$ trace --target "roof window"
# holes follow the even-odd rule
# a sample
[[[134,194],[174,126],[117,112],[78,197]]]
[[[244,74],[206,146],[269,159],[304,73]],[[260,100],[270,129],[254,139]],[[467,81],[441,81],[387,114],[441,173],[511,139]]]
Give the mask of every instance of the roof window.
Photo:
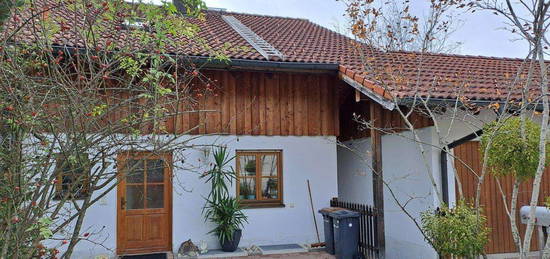
[[[151,31],[153,30],[151,24],[144,19],[140,18],[136,18],[138,19],[133,19],[131,20],[127,19],[126,18],[122,24],[124,29],[129,30],[138,30]]]

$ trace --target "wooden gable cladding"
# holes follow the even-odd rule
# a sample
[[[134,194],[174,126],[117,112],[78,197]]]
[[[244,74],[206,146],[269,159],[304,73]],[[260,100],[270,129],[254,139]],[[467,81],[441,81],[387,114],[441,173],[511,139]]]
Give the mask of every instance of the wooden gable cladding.
[[[189,134],[193,135],[210,134],[283,136],[339,136],[339,93],[342,85],[335,74],[323,73],[239,71],[217,70],[204,70],[189,83],[190,77],[183,79],[176,86],[171,82],[160,82],[168,91],[161,94],[150,88],[139,85],[127,85],[114,80],[107,81],[107,87],[97,89],[91,87],[81,91],[89,95],[80,94],[77,89],[65,95],[56,95],[55,101],[44,104],[44,111],[51,119],[51,123],[58,123],[60,131],[75,132],[86,131],[131,134]]]
[[[340,129],[341,133],[339,139],[343,141],[353,139],[366,138],[370,137],[370,131],[362,122],[367,122],[371,120],[370,115],[370,100],[362,100],[356,103],[353,90],[347,90],[345,94],[341,98],[341,102],[344,103],[340,108]],[[407,125],[397,110],[392,111],[382,108],[381,114],[381,118],[374,118],[381,121],[382,134],[397,133],[408,129]],[[413,125],[415,129],[433,126],[433,121],[428,117],[418,112],[413,112],[410,116],[409,120]],[[402,111],[406,111],[406,107],[401,107]]]
[[[233,135],[302,136],[339,136],[339,127],[337,91],[337,79],[334,75],[276,72],[278,73],[216,70],[208,70],[201,73],[211,81],[194,82],[192,93],[200,92],[206,88],[212,88],[211,92],[195,95],[195,105],[180,105],[178,114],[165,122],[167,130],[179,134],[229,134]]]

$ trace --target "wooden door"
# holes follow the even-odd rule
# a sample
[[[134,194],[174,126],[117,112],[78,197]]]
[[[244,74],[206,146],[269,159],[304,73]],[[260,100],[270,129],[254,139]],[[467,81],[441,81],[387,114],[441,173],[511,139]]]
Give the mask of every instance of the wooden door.
[[[155,155],[143,152],[119,155],[119,173],[120,181],[117,193],[117,254],[131,254],[155,252],[172,250],[172,218],[172,208],[171,155]]]
[[[510,176],[504,177],[500,177],[498,182],[492,174],[488,174],[485,178],[481,191],[480,202],[487,220],[488,226],[491,230],[489,237],[489,242],[486,247],[486,254],[509,253],[518,251],[513,241],[510,222],[504,206],[501,192],[498,183],[499,182],[507,198],[507,204],[510,205],[510,198],[514,179]],[[457,172],[462,185],[463,193],[466,199],[470,201],[474,200],[477,184],[477,179],[470,169],[471,168],[476,174],[480,174],[482,165],[481,163],[482,157],[480,153],[480,146],[478,141],[472,141],[457,146],[454,150],[454,156],[463,162],[455,161]],[[532,181],[528,180],[520,185],[518,196],[518,205],[517,212],[518,225],[523,239],[525,229],[525,225],[520,223],[519,212],[519,207],[529,204],[532,190]],[[544,202],[544,198],[550,195],[550,168],[547,167],[542,179],[539,200],[540,206]],[[536,232],[535,230],[531,242],[531,251],[538,250]],[[456,184],[457,189],[456,194],[459,198],[458,187]]]

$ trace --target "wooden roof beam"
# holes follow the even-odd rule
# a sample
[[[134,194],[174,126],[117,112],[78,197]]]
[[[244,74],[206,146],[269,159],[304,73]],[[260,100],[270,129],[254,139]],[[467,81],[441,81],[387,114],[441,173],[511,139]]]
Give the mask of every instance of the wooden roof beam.
[[[340,74],[340,75],[343,81],[354,88],[361,93],[365,95],[383,107],[388,110],[393,110],[395,107],[395,103],[377,94],[373,91],[367,88],[346,75],[341,73]]]

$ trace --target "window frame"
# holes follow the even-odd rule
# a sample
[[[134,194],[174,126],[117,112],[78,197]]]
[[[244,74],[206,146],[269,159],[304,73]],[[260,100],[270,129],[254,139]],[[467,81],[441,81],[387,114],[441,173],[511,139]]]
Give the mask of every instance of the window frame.
[[[54,170],[56,182],[55,185],[55,193],[54,200],[60,200],[64,198],[68,191],[63,189],[63,176],[68,173],[64,171],[65,167],[63,166],[70,166],[70,164],[64,160],[67,160],[66,155],[60,153],[55,156],[55,170]],[[66,197],[69,199],[82,200],[88,197],[89,193],[89,185],[91,170],[91,165],[89,170],[84,177],[81,178],[81,190],[77,193],[71,193]],[[88,153],[84,153],[83,156],[90,164],[90,159]],[[74,181],[69,184],[74,184]]]
[[[284,203],[283,170],[283,154],[282,150],[236,150],[235,160],[236,158],[236,196],[242,205],[248,208],[262,208],[285,207]],[[256,199],[252,200],[240,199],[240,184],[242,178],[247,178],[242,176],[240,170],[241,156],[255,156],[256,166],[256,175],[254,176],[256,189]],[[259,162],[262,155],[275,155],[277,160],[277,177],[262,177],[261,164]],[[262,199],[262,189],[261,187],[263,178],[276,178],[278,182],[278,199]],[[249,176],[248,178],[253,178]]]

